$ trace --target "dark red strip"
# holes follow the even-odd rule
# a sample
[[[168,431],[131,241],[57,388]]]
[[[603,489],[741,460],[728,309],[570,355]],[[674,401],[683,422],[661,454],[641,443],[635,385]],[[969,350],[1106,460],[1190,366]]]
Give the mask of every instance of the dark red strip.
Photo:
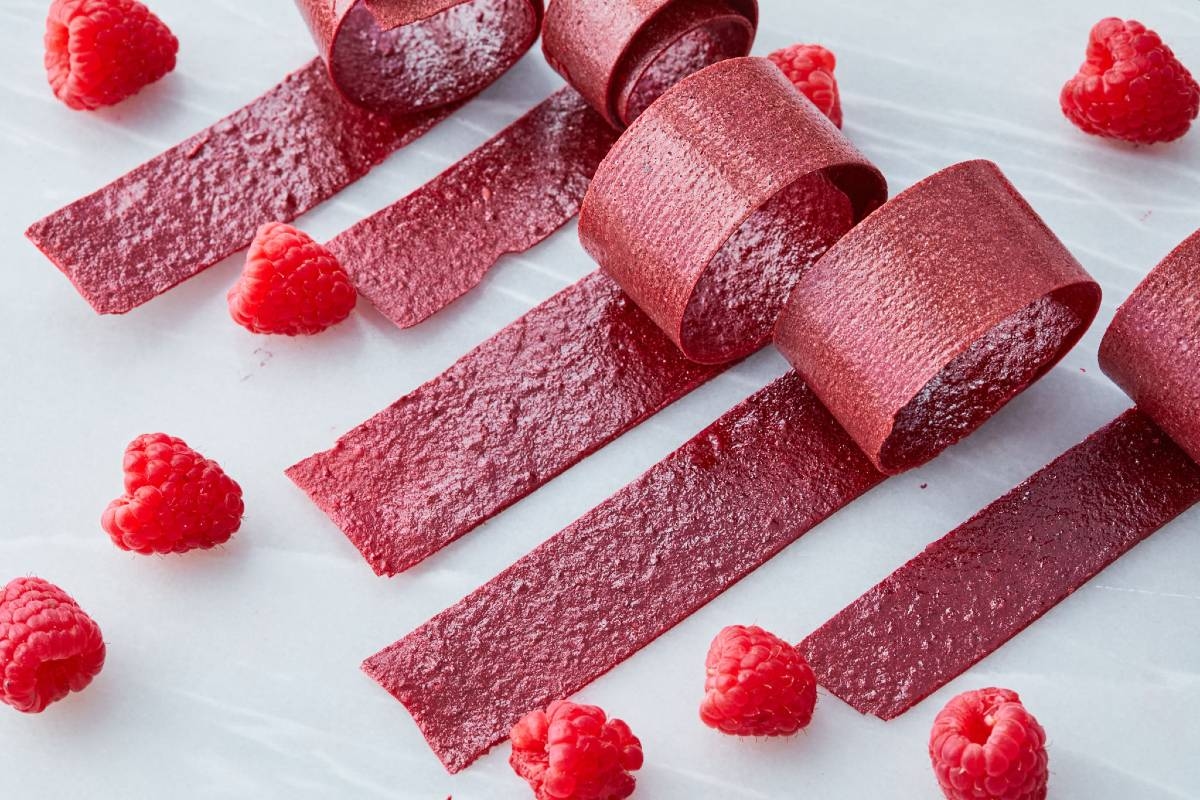
[[[595,273],[540,305],[457,362],[454,366],[339,440],[333,448],[293,466],[287,474],[330,516],[380,575],[395,574],[418,563],[721,371],[689,362],[606,276]]]
[[[593,173],[617,134],[573,89],[560,90],[473,153],[412,194],[342,233],[328,244],[352,276],[358,289],[385,315],[403,329],[417,324],[472,289],[503,254],[528,250],[575,216]]]
[[[392,121],[348,104],[331,84],[322,61],[315,60],[252,103],[103,188],[34,224],[25,234],[59,267],[98,313],[125,313],[247,245],[259,224],[271,220],[290,221],[357,180],[388,155],[426,132],[450,112],[442,110]]]
[[[525,712],[575,692],[657,638],[883,478],[794,374],[784,377],[741,404],[629,486],[530,553],[479,590],[363,664],[365,671],[405,704],[448,770],[459,771],[507,734],[511,725]]]
[[[1005,643],[1141,541],[1200,500],[1200,468],[1146,416],[1133,409],[1068,452],[982,512],[934,544],[834,617],[800,645],[824,686],[858,710],[887,720],[898,716]]]

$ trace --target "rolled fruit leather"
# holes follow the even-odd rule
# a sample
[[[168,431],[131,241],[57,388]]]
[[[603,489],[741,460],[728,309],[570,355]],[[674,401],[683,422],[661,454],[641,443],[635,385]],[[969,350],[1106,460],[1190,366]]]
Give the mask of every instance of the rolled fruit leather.
[[[1099,358],[1102,368],[1138,404],[928,548],[823,625],[801,645],[824,687],[860,711],[890,719],[902,714],[1004,644],[1132,548],[1200,501],[1200,282],[1200,235],[1198,231],[1167,257],[1119,309],[1103,341]]]
[[[126,313],[247,245],[260,223],[292,220],[353,183],[394,151],[416,139],[507,69],[536,39],[542,15],[541,0],[402,1],[366,0],[297,0],[317,44],[320,57],[291,75],[260,98],[103,188],[34,223],[25,234],[68,278],[98,313]]]
[[[527,251],[574,217],[597,165],[619,133],[653,100],[683,77],[720,60],[748,54],[755,36],[758,14],[756,0],[555,0],[546,12],[542,43],[547,60],[571,85],[556,92],[502,132],[418,190],[348,229],[328,243],[365,297],[400,328],[415,326],[473,289],[503,255]]]
[[[454,367],[341,438],[333,448],[293,466],[287,473],[332,518],[379,574],[390,575],[415,565],[716,374],[720,369],[689,362],[605,275],[593,274],[540,306],[460,360]],[[529,248],[575,215],[595,168],[617,137],[616,125],[631,120],[632,111],[693,70],[750,50],[758,12],[755,2],[673,2],[637,0],[555,0],[546,15],[544,43],[548,59],[578,88],[563,88],[498,136],[415,193],[348,230],[329,244],[373,303],[400,326],[415,324],[472,288],[502,253]],[[798,232],[791,252],[779,254],[780,283],[812,261],[887,194],[881,175],[818,115],[794,119],[799,131],[811,132],[818,156],[807,160],[808,169],[835,165],[817,161],[821,155],[870,174],[852,187],[853,203],[834,184],[820,181],[794,203]]]
[[[459,603],[365,662],[364,669],[407,707],[436,753],[451,770],[461,769],[502,737],[521,714],[577,691],[642,648],[890,474],[923,462],[966,435],[1057,362],[1087,329],[1099,306],[1100,289],[993,164],[979,161],[954,165],[924,180],[876,210],[790,280],[776,272],[780,255],[794,251],[805,202],[840,196],[851,207],[868,207],[879,176],[765,59],[732,59],[705,69],[669,90],[633,123],[599,167],[581,211],[580,235],[585,247],[687,356],[708,361],[737,358],[772,335],[796,369],[730,411],[672,455]]]

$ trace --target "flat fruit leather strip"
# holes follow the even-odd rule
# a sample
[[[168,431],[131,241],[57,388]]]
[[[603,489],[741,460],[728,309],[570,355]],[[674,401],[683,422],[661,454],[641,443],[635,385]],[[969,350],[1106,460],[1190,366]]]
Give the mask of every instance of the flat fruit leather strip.
[[[973,161],[943,170],[880,207],[810,267],[804,245],[789,240],[797,221],[812,219],[821,188],[837,187],[850,221],[874,206],[883,188],[878,174],[765,59],[737,59],[717,64],[680,82],[638,118],[601,164],[582,207],[580,229],[584,245],[676,342],[707,352],[739,353],[765,335],[761,306],[777,309],[791,285],[772,272],[780,258],[798,279],[779,325],[788,327],[786,355],[808,354],[804,341],[811,304],[828,302],[824,289],[828,270],[842,270],[859,301],[887,295],[886,313],[862,316],[854,303],[830,303],[829,313],[857,326],[853,339],[897,337],[919,351],[899,367],[924,379],[903,403],[970,409],[960,414],[918,417],[937,450],[959,439],[1062,357],[1096,315],[1100,290],[992,164]],[[885,476],[796,372],[754,396],[637,480],[461,602],[366,662],[366,671],[407,706],[440,758],[452,770],[460,769],[505,735],[519,715],[575,691],[617,665]],[[931,336],[911,316],[931,314],[962,285],[958,301],[972,310],[938,317],[946,330]],[[876,398],[862,393],[872,420],[896,416],[895,377]],[[934,232],[948,199],[967,204],[967,222]],[[994,228],[1026,244],[992,254]],[[739,302],[754,276],[765,276],[773,284]],[[900,240],[881,250],[873,230],[893,231]],[[759,131],[738,130],[734,108],[748,125],[764,123]],[[743,342],[722,338],[729,329],[744,332]],[[998,387],[980,387],[982,375]],[[912,231],[894,224],[908,218]]]
[[[246,246],[261,222],[290,221],[359,179],[387,156],[425,133],[453,110],[453,104],[480,88],[478,76],[460,71],[444,79],[459,87],[445,86],[438,106],[427,97],[355,95],[392,76],[386,69],[398,57],[395,49],[414,36],[430,42],[474,42],[475,25],[488,32],[525,20],[524,48],[533,44],[541,11],[540,0],[519,4],[514,0],[476,0],[491,9],[481,22],[463,18],[477,3],[442,3],[449,11],[407,27],[383,31],[361,3],[348,0],[300,0],[299,4],[325,60],[315,60],[242,109],[104,187],[32,225],[25,234],[63,272],[98,313],[125,313]],[[444,34],[440,40],[426,36],[431,32]],[[380,8],[404,4],[378,2]],[[513,16],[497,18],[502,9]],[[458,29],[459,37],[444,35]]]
[[[592,174],[618,134],[574,90],[564,87],[507,129],[414,193],[348,229],[327,244],[352,277],[358,290],[400,328],[412,327],[472,289],[503,254],[528,250],[575,216]]]
[[[1139,404],[929,548],[826,623],[802,644],[822,684],[861,712],[895,718],[995,650],[1144,539],[1200,500],[1200,468],[1193,460],[1200,451],[1200,404],[1200,231],[1159,264],[1118,311],[1101,347],[1100,366]]]
[[[800,645],[823,686],[861,712],[887,719],[897,717],[1008,641],[1149,535],[1200,500],[1200,469],[1147,416],[1133,409],[1061,457],[891,575],[817,630]]]
[[[85,300],[100,314],[126,313],[246,246],[261,223],[271,220],[290,221],[357,180],[394,151],[420,136],[446,115],[444,110],[392,121],[346,103],[328,79],[324,65],[317,59],[259,98],[217,124],[160,155],[98,191],[71,204],[31,226],[25,235],[68,277]]]
[[[607,276],[597,272],[548,300],[462,358],[453,367],[339,440],[335,447],[293,466],[287,473],[345,533],[379,575],[391,575],[413,566],[722,370],[688,362]]]
[[[742,403],[664,461],[459,603],[365,663],[364,669],[406,706],[449,771],[462,770],[501,738],[522,714],[555,698],[571,695],[684,619],[839,508],[883,479],[794,374],[777,382]],[[753,502],[746,502],[746,487],[753,486]]]

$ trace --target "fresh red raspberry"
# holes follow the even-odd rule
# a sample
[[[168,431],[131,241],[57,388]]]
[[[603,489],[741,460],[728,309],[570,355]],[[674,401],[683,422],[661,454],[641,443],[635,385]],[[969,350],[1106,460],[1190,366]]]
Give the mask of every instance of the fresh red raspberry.
[[[796,44],[769,54],[768,58],[778,66],[795,86],[841,129],[843,118],[837,81],[834,75],[836,60],[834,54],[822,46],[814,44]]]
[[[44,62],[53,93],[68,106],[78,110],[90,110],[120,102],[171,72],[175,67],[178,41],[165,24],[137,0],[53,0],[48,12]]]
[[[15,578],[0,591],[0,700],[21,712],[40,713],[49,705],[86,688],[103,667],[106,650],[99,627],[63,589],[39,578]]]
[[[250,247],[244,271],[228,294],[229,311],[237,323],[255,333],[297,335],[318,333],[346,319],[356,304],[357,294],[346,273],[332,254],[304,233],[289,225],[273,222],[260,227]]]
[[[1108,18],[1097,23],[1091,31],[1086,58],[1078,73],[1064,85],[1060,99],[1063,112],[1078,127],[1087,133],[1143,144],[1171,141],[1184,135],[1200,111],[1200,87],[1191,74],[1156,33],[1137,21]]]
[[[625,800],[635,791],[635,779],[630,773],[642,768],[643,760],[641,744],[625,722],[618,719],[608,719],[604,711],[597,707],[576,704],[565,700],[551,703],[546,710],[530,712],[515,725],[511,732],[512,753],[509,761],[514,770],[530,784],[538,800]]]
[[[964,693],[952,699],[936,717],[931,733],[929,750],[935,774],[947,800],[1043,800],[1047,797],[1048,763],[1044,730],[1022,704],[1016,693],[1006,689],[989,688]]]
[[[125,495],[111,502],[102,516],[102,526],[119,548],[144,554],[182,553],[195,549],[206,549],[225,543],[239,529],[244,508],[240,486],[226,475],[216,462],[205,458],[177,438],[158,433],[139,436],[127,447],[124,457]]]
[[[705,724],[726,734],[746,736],[785,736],[794,734],[811,722],[817,698],[815,674],[799,650],[778,637],[755,626],[747,627],[737,625],[724,628],[712,642],[706,660],[705,696],[701,704],[700,715]]]

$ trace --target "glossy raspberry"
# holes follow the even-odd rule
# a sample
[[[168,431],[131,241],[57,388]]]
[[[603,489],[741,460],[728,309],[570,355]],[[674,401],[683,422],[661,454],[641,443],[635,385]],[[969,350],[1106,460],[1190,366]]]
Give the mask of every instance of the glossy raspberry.
[[[1143,144],[1171,141],[1184,135],[1200,111],[1200,87],[1191,74],[1156,33],[1137,21],[1107,18],[1096,24],[1091,31],[1086,58],[1077,75],[1065,83],[1060,99],[1063,112],[1077,126],[1088,133]]]
[[[705,696],[700,707],[700,716],[706,725],[731,735],[752,736],[785,736],[794,734],[811,722],[816,702],[816,681],[814,673],[797,648],[758,627],[730,626],[721,631],[711,644],[706,661]]]
[[[61,589],[41,578],[15,578],[0,591],[0,700],[21,712],[38,713],[73,692],[83,691],[102,669],[105,658],[105,647],[99,626]]]
[[[243,273],[228,294],[229,311],[237,323],[255,333],[294,335],[315,334],[344,320],[355,307],[357,294],[346,273],[331,253],[293,226],[275,222],[260,227],[250,247]]]
[[[195,549],[206,549],[225,543],[239,529],[243,512],[242,492],[238,484],[228,477],[216,462],[205,458],[177,438],[157,433],[138,436],[126,449],[124,459],[125,495],[111,502],[102,516],[102,526],[119,548],[145,554],[183,553]]]
[[[642,768],[643,760],[641,744],[624,721],[608,718],[601,708],[557,700],[545,710],[531,712],[515,725],[511,733],[512,753],[509,761],[514,770],[530,784],[538,800],[623,800],[635,791],[635,779],[630,773]]]
[[[117,103],[171,72],[175,67],[178,41],[165,24],[141,3],[134,0],[53,0],[48,11],[44,62],[50,84],[56,96],[72,109],[89,110]]]
[[[778,66],[795,86],[841,129],[843,118],[837,81],[834,75],[836,60],[834,54],[822,46],[813,44],[796,44],[769,54],[768,58]]]
[[[1017,694],[1007,689],[989,688],[965,693],[952,699],[936,717],[931,733],[929,750],[935,774],[947,800],[1043,800],[1047,796],[1048,762],[1043,729],[1022,704]]]

